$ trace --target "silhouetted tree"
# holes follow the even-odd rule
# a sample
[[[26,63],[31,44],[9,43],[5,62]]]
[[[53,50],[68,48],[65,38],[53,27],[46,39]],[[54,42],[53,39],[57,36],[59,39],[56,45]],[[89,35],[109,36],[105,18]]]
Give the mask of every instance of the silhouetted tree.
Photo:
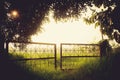
[[[119,38],[120,34],[119,35],[120,31],[120,22],[119,18],[120,20],[120,14],[119,16],[120,10],[120,0],[93,0],[93,1],[92,5],[93,3],[96,7],[100,8],[102,5],[104,9],[101,9],[100,13],[99,11],[98,13],[95,9],[91,9],[93,10],[93,15],[91,15],[91,17],[85,19],[86,22],[91,24],[92,23],[96,23],[96,27],[97,26],[99,25],[101,29],[102,34],[108,35],[107,36],[111,39],[115,39],[116,41],[116,42],[120,43],[120,36]]]
[[[47,15],[50,9],[52,9],[54,12],[54,17],[56,20],[65,19],[71,17],[75,17],[79,16],[80,10],[82,10],[84,5],[84,2],[86,1],[80,0],[81,1],[73,0],[34,0],[27,0],[23,1],[19,0],[1,0],[0,3],[0,29],[2,32],[1,31],[0,36],[2,33],[5,37],[4,42],[9,41],[15,41],[13,40],[22,41],[30,41],[30,36],[41,30],[42,21],[47,18],[49,18],[45,15]],[[19,14],[20,15],[16,18],[15,19],[11,13],[12,10],[16,10]],[[0,45],[1,46],[3,47],[3,45]]]
[[[54,12],[54,16],[55,20],[59,20],[63,19],[66,20],[70,18],[74,18],[78,19],[81,14],[82,13],[86,12],[86,6],[91,7],[94,5],[99,8],[103,5],[106,9],[100,12],[93,10],[93,15],[90,16],[93,16],[87,19],[87,20],[93,23],[100,24],[101,28],[101,32],[104,34],[107,34],[111,39],[115,38],[117,42],[118,40],[114,37],[113,36],[114,29],[118,30],[118,33],[120,30],[119,25],[120,27],[120,22],[119,18],[120,18],[119,14],[120,10],[120,1],[118,0],[27,0],[23,1],[19,0],[1,0],[0,3],[0,19],[1,17],[0,24],[0,28],[3,32],[5,36],[5,40],[15,40],[24,41],[28,41],[30,40],[30,36],[41,30],[43,28],[39,27],[44,23],[42,23],[44,19],[48,18],[47,14],[51,8]],[[9,12],[13,10],[17,10],[19,13],[19,17],[15,19],[8,17],[10,16]]]

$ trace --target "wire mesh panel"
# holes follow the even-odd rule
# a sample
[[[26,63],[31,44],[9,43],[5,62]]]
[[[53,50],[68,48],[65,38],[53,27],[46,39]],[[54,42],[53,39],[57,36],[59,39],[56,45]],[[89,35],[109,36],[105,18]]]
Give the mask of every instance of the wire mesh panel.
[[[100,55],[100,48],[98,44],[77,44],[67,43],[63,43],[61,44],[60,53],[61,58],[60,65],[60,66],[63,70],[63,66],[65,70],[65,68],[70,68],[70,69],[74,67],[75,67],[76,64],[80,64],[78,62],[80,61],[77,61],[79,59],[77,58],[88,57],[99,57]],[[73,67],[69,66],[72,65],[73,65]],[[77,59],[76,61],[75,59],[76,59]],[[71,63],[72,62],[74,63]]]
[[[18,61],[25,60],[41,60],[42,62],[45,61],[45,63],[47,58],[47,62],[48,63],[52,63],[48,61],[51,61],[49,60],[48,59],[53,59],[54,60],[54,64],[56,68],[56,44],[46,43],[42,43],[28,42],[9,42],[8,49],[9,54],[12,55],[11,59],[14,60],[20,60]],[[49,65],[51,64],[48,64]]]

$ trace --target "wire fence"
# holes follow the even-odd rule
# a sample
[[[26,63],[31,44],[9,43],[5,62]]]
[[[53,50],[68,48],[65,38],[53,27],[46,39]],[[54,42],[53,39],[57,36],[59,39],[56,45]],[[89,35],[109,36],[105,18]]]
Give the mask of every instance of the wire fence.
[[[82,44],[68,43],[62,43],[60,46],[60,68],[63,69],[71,69],[75,68],[75,66],[79,65],[80,61],[79,62],[79,58],[86,58],[86,57],[90,58],[91,56],[91,58],[96,57],[100,57],[100,46],[97,44]]]
[[[41,66],[45,66],[47,64],[49,66],[50,66],[52,62],[52,66],[53,64],[56,69],[57,64],[56,66],[56,44],[48,43],[43,43],[29,42],[17,42],[13,41],[15,42],[9,42],[8,45],[8,53],[12,56],[11,59],[11,60],[24,62],[26,61],[28,65],[28,62],[31,62],[31,65],[35,63],[37,63],[32,61],[33,60],[39,60],[39,63],[42,63]]]
[[[61,43],[60,46],[60,61],[59,58],[58,59],[59,61],[57,61],[57,56],[58,56],[57,51],[58,47],[57,49],[56,44],[50,43],[44,43],[28,42],[17,42],[13,41],[15,42],[10,42],[7,44],[8,46],[7,50],[10,55],[12,56],[11,59],[12,60],[16,62],[21,64],[24,68],[26,65],[35,66],[35,65],[41,68],[45,68],[45,67],[49,69],[50,68],[55,68],[56,70],[58,64],[61,70],[62,69],[74,69],[80,66],[80,65],[84,59],[87,59],[89,62],[90,58],[89,60],[88,58],[99,57],[101,56],[100,51],[100,46],[97,44],[83,44],[67,43]],[[32,68],[35,70],[33,66]]]

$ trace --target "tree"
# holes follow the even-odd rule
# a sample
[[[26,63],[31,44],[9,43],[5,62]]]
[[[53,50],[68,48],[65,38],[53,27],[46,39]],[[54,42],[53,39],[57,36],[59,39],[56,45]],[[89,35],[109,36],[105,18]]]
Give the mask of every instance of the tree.
[[[96,5],[95,6],[100,8],[102,6],[104,7],[104,11],[102,8],[100,12],[98,12],[94,9],[92,9],[93,11],[93,15],[91,15],[91,17],[85,19],[86,22],[91,24],[92,23],[96,23],[96,27],[97,26],[99,25],[102,33],[103,34],[107,35],[110,39],[115,39],[116,41],[116,42],[120,43],[120,33],[119,35],[120,31],[120,22],[119,18],[120,20],[120,14],[119,16],[120,10],[120,0],[94,0],[92,4]]]
[[[84,1],[82,0],[79,1],[75,0],[43,0],[35,0],[37,1],[31,0],[32,1],[27,0],[23,1],[19,0],[20,1],[16,0],[13,1],[9,0],[3,0],[1,1],[0,2],[0,14],[1,18],[0,25],[0,30],[1,30],[0,34],[4,34],[5,38],[5,41],[10,41],[14,40],[21,41],[28,41],[30,40],[30,36],[34,34],[39,30],[41,30],[41,26],[44,19],[48,17],[45,15],[47,15],[50,9],[54,10],[54,17],[56,20],[65,19],[69,17],[74,17],[78,16],[79,12],[80,12],[79,10],[83,9],[84,3],[83,5]],[[14,11],[16,10],[19,14],[20,15],[16,18],[14,18],[14,14],[16,15],[15,11],[12,16],[12,14],[11,14],[14,9]]]
[[[113,33],[115,29],[119,31],[118,32],[120,31],[119,24],[120,26],[120,19],[119,21],[120,15],[119,17],[120,7],[120,1],[118,0],[34,0],[24,0],[26,1],[17,0],[11,1],[13,0],[1,0],[0,3],[0,14],[1,18],[0,25],[0,33],[5,35],[5,39],[6,41],[9,40],[28,41],[30,40],[30,36],[41,30],[43,28],[39,27],[43,24],[42,22],[47,18],[47,14],[51,8],[54,12],[54,16],[55,20],[66,20],[70,18],[79,18],[80,14],[86,12],[86,8],[87,6],[92,7],[94,3],[94,5],[99,8],[102,5],[107,9],[100,12],[96,12],[95,10],[93,10],[93,14],[89,19],[85,19],[88,20],[90,22],[95,22],[96,24],[100,24],[102,33],[105,34],[107,34],[111,39],[115,38],[118,43],[119,40],[118,39],[119,37],[112,37],[114,36]],[[11,18],[10,15],[10,14],[12,10],[15,10],[19,12],[19,17],[15,19]],[[117,36],[119,35],[117,32]]]
[[[2,32],[1,33],[5,35],[5,40],[11,40],[9,41],[15,40],[22,41],[26,41],[30,40],[30,35],[34,34],[35,33],[39,30],[40,27],[38,26],[42,24],[42,20],[44,19],[46,12],[47,14],[48,9],[48,5],[44,6],[46,5],[41,3],[41,5],[39,4],[37,4],[37,2],[32,3],[31,1],[19,1],[15,0],[17,1],[3,0],[5,1],[1,1],[0,6],[2,15],[1,13],[0,16],[2,17],[2,21],[0,23],[0,28]],[[19,17],[15,19],[16,18],[11,17],[11,11],[12,11],[15,10],[19,12]],[[41,12],[39,11],[40,9],[41,11]],[[26,5],[27,3],[27,7]]]

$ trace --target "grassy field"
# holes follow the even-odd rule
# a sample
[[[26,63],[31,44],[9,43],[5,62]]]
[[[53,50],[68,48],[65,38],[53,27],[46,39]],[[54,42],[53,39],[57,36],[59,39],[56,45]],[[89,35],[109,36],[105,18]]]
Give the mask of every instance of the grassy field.
[[[64,59],[63,57],[62,67],[62,71],[60,68],[60,59],[59,57],[61,56],[57,55],[57,67],[55,70],[54,59],[50,59],[34,60],[26,60],[13,62],[18,65],[25,70],[25,71],[33,74],[37,76],[33,77],[34,78],[36,79],[34,80],[41,80],[39,79],[44,80],[73,80],[72,78],[77,78],[77,76],[75,75],[80,74],[78,77],[82,76],[83,73],[78,73],[78,71],[82,69],[83,70],[82,68],[85,68],[86,70],[85,74],[86,72],[87,74],[87,70],[89,73],[89,71],[88,67],[92,68],[98,65],[99,63],[100,65],[100,57],[92,57],[88,58],[90,57],[85,58],[87,57],[70,58],[66,58]],[[15,53],[10,53],[12,57],[13,58],[17,59],[17,58],[19,59],[30,58],[28,57],[33,58],[33,56],[33,54],[23,53],[25,54],[24,56],[21,54],[17,53],[17,55],[19,55],[19,57],[17,56],[16,58],[16,53],[14,54]],[[36,56],[34,56],[36,58],[38,58],[37,54]],[[47,54],[50,56],[53,56],[49,54]],[[47,56],[43,56],[41,57],[45,57]],[[26,56],[28,55],[29,57]],[[74,79],[76,80],[78,79]],[[70,78],[72,79],[69,79]]]
[[[8,80],[8,77],[11,80],[119,80],[120,78],[120,52],[118,48],[117,50],[114,54],[109,57],[95,57],[73,58],[63,59],[62,65],[63,70],[60,69],[60,58],[57,58],[57,69],[54,68],[54,59],[48,59],[36,60],[18,61],[12,62],[8,60],[9,61],[0,60],[1,61],[0,65],[0,76],[2,80]],[[25,56],[23,56],[18,53],[16,54],[20,56],[19,57],[11,53],[9,57],[10,58],[26,58],[27,54],[25,53],[24,52]],[[33,57],[32,53],[29,57]],[[69,68],[76,68],[72,70]],[[57,57],[60,57],[58,54]],[[49,56],[51,56],[50,53]],[[33,56],[36,57],[38,56]]]
[[[106,57],[104,57],[100,59],[81,59],[81,63],[80,61],[79,66],[77,69],[71,70],[67,69],[69,70],[63,70],[57,69],[55,70],[53,65],[49,65],[49,68],[46,62],[45,64],[45,61],[41,62],[43,61],[36,60],[26,61],[22,61],[14,63],[14,65],[17,65],[17,67],[20,67],[16,69],[16,66],[14,67],[12,62],[12,66],[10,62],[9,66],[9,69],[6,70],[10,71],[6,74],[11,73],[13,74],[8,74],[15,77],[16,77],[16,76],[13,76],[17,73],[17,79],[11,79],[14,80],[18,80],[19,76],[21,77],[20,80],[119,80],[120,68],[119,70],[120,64],[119,65],[120,61],[120,54],[115,54],[117,55],[114,55],[108,58]],[[4,80],[6,80],[5,78]]]
[[[32,77],[33,78],[33,80],[79,80],[79,78],[83,77],[83,75],[86,75],[86,74],[91,72],[91,69],[95,68],[97,66],[99,65],[99,60],[93,59],[92,60],[91,59],[86,59],[84,58],[84,59],[81,59],[81,62],[80,63],[75,61],[76,63],[74,63],[72,62],[73,65],[71,65],[71,63],[66,63],[66,66],[63,66],[63,68],[66,68],[67,69],[61,70],[59,67],[57,67],[57,69],[54,68],[54,64],[53,64],[53,61],[52,60],[50,64],[48,64],[48,60],[47,61],[44,60],[44,61],[40,61],[40,60],[20,61],[15,63],[15,64],[19,65],[21,68],[24,69],[26,72],[31,73],[36,76],[35,77],[34,76]],[[73,68],[73,65],[74,65],[75,67],[74,67],[75,69],[71,70],[67,68],[71,68],[72,67]],[[59,66],[59,62],[57,66]],[[77,66],[75,66],[75,64],[77,64]],[[83,72],[82,70],[86,70]],[[76,69],[76,67],[78,68]],[[79,74],[78,72],[80,72]],[[77,77],[78,79],[76,79]],[[75,78],[73,79],[73,78]],[[78,64],[79,63],[79,64]]]

